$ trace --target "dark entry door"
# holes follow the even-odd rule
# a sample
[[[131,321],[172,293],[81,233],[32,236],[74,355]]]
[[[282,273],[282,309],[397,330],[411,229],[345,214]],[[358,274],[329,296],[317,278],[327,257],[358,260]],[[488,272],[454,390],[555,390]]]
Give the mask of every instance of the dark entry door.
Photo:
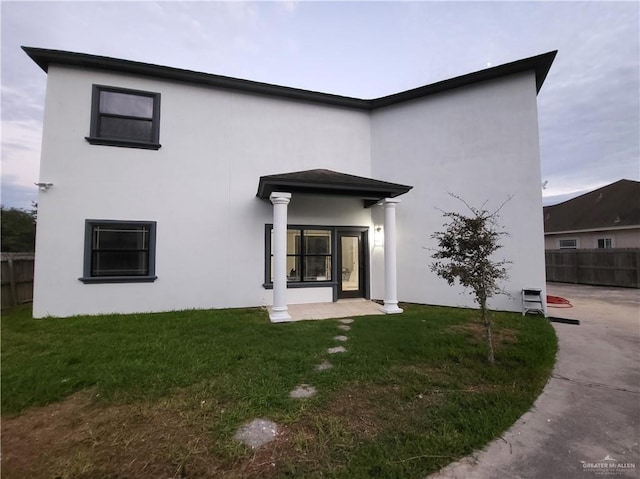
[[[365,297],[365,283],[367,266],[365,260],[366,233],[359,231],[338,231],[338,271],[339,279],[338,298],[348,298]]]

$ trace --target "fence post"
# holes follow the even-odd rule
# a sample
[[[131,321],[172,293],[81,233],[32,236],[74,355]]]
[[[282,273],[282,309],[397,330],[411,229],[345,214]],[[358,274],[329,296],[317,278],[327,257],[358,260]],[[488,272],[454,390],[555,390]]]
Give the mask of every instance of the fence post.
[[[11,303],[12,307],[17,306],[18,302],[16,286],[14,265],[13,260],[13,256],[9,254],[7,260],[8,267],[9,281],[10,287]]]
[[[32,301],[33,297],[33,276],[34,254],[30,252],[22,253],[13,253],[0,252],[1,274],[1,289],[2,309],[14,307],[22,303]]]

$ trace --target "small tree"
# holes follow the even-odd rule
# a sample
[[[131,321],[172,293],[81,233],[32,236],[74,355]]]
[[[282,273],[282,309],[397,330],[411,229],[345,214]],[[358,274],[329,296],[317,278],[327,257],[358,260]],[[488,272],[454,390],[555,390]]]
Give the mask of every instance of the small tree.
[[[1,248],[2,252],[33,252],[35,248],[35,231],[36,209],[27,210],[16,208],[6,208],[0,205],[1,241]]]
[[[479,208],[474,208],[456,195],[450,195],[462,202],[472,212],[468,216],[454,212],[443,212],[443,216],[450,221],[444,231],[434,233],[431,237],[438,241],[438,248],[432,256],[435,260],[429,268],[452,285],[457,281],[465,288],[470,288],[475,301],[480,307],[481,318],[484,328],[484,335],[488,349],[488,361],[493,364],[495,362],[490,318],[487,307],[487,300],[495,294],[508,294],[498,286],[498,282],[508,277],[505,267],[508,261],[494,261],[490,258],[500,247],[499,238],[508,234],[500,229],[497,221],[499,211],[511,198],[510,196],[499,208],[492,212],[485,209],[486,202]]]

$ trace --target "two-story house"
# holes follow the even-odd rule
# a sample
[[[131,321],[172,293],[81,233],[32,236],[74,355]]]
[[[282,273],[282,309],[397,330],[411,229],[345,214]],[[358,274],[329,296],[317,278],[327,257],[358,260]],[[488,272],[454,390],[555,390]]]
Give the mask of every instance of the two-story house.
[[[442,211],[460,210],[463,205],[448,193],[458,194],[470,204],[497,206],[514,195],[501,211],[500,221],[509,235],[501,252],[512,263],[505,288],[514,295],[493,298],[491,308],[519,311],[522,287],[545,288],[545,271],[537,106],[537,96],[556,54],[552,52],[372,100],[334,95],[125,60],[54,50],[23,48],[48,75],[42,146],[33,310],[35,317],[179,310],[193,308],[270,307],[271,321],[287,321],[289,304],[328,302],[357,297],[383,300],[385,313],[399,313],[398,301],[469,307],[473,299],[458,288],[451,288],[429,270],[433,232],[443,229]]]

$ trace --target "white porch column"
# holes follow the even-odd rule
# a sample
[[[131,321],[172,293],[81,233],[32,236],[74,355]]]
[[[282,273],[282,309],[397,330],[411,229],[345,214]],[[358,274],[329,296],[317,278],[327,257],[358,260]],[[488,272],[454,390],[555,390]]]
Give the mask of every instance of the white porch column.
[[[402,309],[398,307],[397,292],[397,271],[396,248],[396,205],[401,202],[399,199],[387,198],[383,201],[384,209],[384,265],[385,287],[384,305],[382,311],[388,314],[392,314],[403,313]]]
[[[271,309],[270,316],[271,322],[281,322],[290,321],[292,317],[288,314],[287,299],[287,275],[286,271],[287,247],[287,209],[291,197],[291,193],[279,192],[274,192],[270,194],[270,199],[273,205],[273,305]]]

